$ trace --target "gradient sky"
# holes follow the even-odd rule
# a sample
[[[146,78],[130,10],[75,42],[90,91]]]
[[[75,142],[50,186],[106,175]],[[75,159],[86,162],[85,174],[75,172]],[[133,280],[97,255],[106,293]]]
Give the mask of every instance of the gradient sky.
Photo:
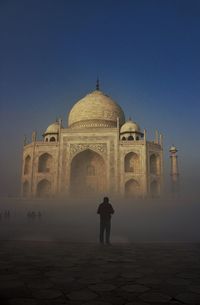
[[[19,188],[23,134],[30,136],[33,129],[37,130],[39,136],[58,116],[62,117],[64,126],[66,126],[67,113],[76,101],[95,88],[97,73],[99,76],[101,89],[121,105],[127,117],[131,116],[142,128],[146,128],[150,139],[157,127],[164,135],[166,173],[169,174],[169,162],[168,149],[171,144],[175,144],[179,149],[180,169],[183,179],[187,173],[188,180],[193,175],[198,180],[200,169],[199,145],[200,119],[200,1],[190,0],[157,0],[102,1],[26,0],[0,0],[0,106],[1,140],[0,160],[1,164],[0,183],[0,195],[16,195]]]

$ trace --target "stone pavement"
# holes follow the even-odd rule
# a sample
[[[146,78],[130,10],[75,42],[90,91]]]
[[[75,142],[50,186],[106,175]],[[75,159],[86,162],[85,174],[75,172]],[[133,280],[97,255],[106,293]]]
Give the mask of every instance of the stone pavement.
[[[114,244],[110,246],[103,246],[93,243],[36,242],[32,241],[0,241],[0,304],[5,305],[62,305],[66,304],[75,305],[83,304],[88,305],[107,305],[111,304],[120,305],[175,304],[200,304],[200,244],[155,243],[149,244]]]

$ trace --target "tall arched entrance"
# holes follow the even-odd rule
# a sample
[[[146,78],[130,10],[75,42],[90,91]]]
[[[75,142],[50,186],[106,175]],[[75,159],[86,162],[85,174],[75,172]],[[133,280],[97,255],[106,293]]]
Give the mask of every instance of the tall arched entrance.
[[[50,181],[49,181],[45,179],[44,179],[40,181],[37,186],[37,197],[49,197],[51,194],[51,185]]]
[[[31,167],[31,158],[29,154],[25,159],[24,171],[24,175],[26,175],[30,173]]]
[[[97,193],[105,193],[107,188],[106,169],[105,162],[101,156],[97,153],[88,149],[76,155],[73,159],[71,165],[70,190],[71,194],[84,195],[93,195]]]
[[[38,167],[38,172],[42,173],[46,173],[51,172],[52,168],[53,159],[51,155],[47,153],[42,154],[39,158]]]
[[[160,159],[158,155],[154,154],[150,156],[150,173],[155,175],[159,175],[160,173]]]
[[[139,184],[136,180],[132,179],[131,179],[127,181],[125,185],[125,195],[128,197],[138,197],[140,194],[140,188]]]

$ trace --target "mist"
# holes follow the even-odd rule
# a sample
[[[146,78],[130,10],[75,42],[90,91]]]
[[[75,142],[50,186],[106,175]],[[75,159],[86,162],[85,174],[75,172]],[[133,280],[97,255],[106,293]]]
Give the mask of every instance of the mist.
[[[97,209],[103,198],[100,196],[91,198],[79,199],[71,198],[43,199],[2,198],[0,204],[0,240],[28,240],[78,242],[98,242],[99,236],[99,215],[97,215]],[[117,198],[110,196],[110,201],[115,211],[112,221],[111,239],[113,243],[156,242],[196,242],[200,241],[200,224],[199,220],[200,210],[199,199],[194,192],[194,196],[187,196],[180,193],[178,194],[166,194],[165,197],[145,199],[133,199],[129,200],[122,198]],[[9,217],[5,216],[6,210],[10,213]],[[28,215],[33,212],[34,218]]]

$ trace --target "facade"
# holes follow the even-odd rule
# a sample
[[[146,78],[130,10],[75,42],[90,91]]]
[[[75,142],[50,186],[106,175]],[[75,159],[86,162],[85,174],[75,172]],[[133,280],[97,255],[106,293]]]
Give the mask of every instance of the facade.
[[[86,196],[98,194],[107,195],[118,195],[134,197],[159,196],[162,190],[163,182],[163,152],[162,137],[157,131],[154,141],[147,141],[146,130],[141,130],[138,124],[131,120],[125,121],[124,113],[121,107],[114,101],[97,87],[96,90],[88,94],[74,105],[69,113],[67,128],[63,128],[61,120],[59,120],[49,126],[43,134],[43,141],[37,141],[35,131],[32,135],[32,142],[28,144],[24,142],[23,154],[22,177],[22,197],[38,197],[65,196],[69,195],[76,196]]]

